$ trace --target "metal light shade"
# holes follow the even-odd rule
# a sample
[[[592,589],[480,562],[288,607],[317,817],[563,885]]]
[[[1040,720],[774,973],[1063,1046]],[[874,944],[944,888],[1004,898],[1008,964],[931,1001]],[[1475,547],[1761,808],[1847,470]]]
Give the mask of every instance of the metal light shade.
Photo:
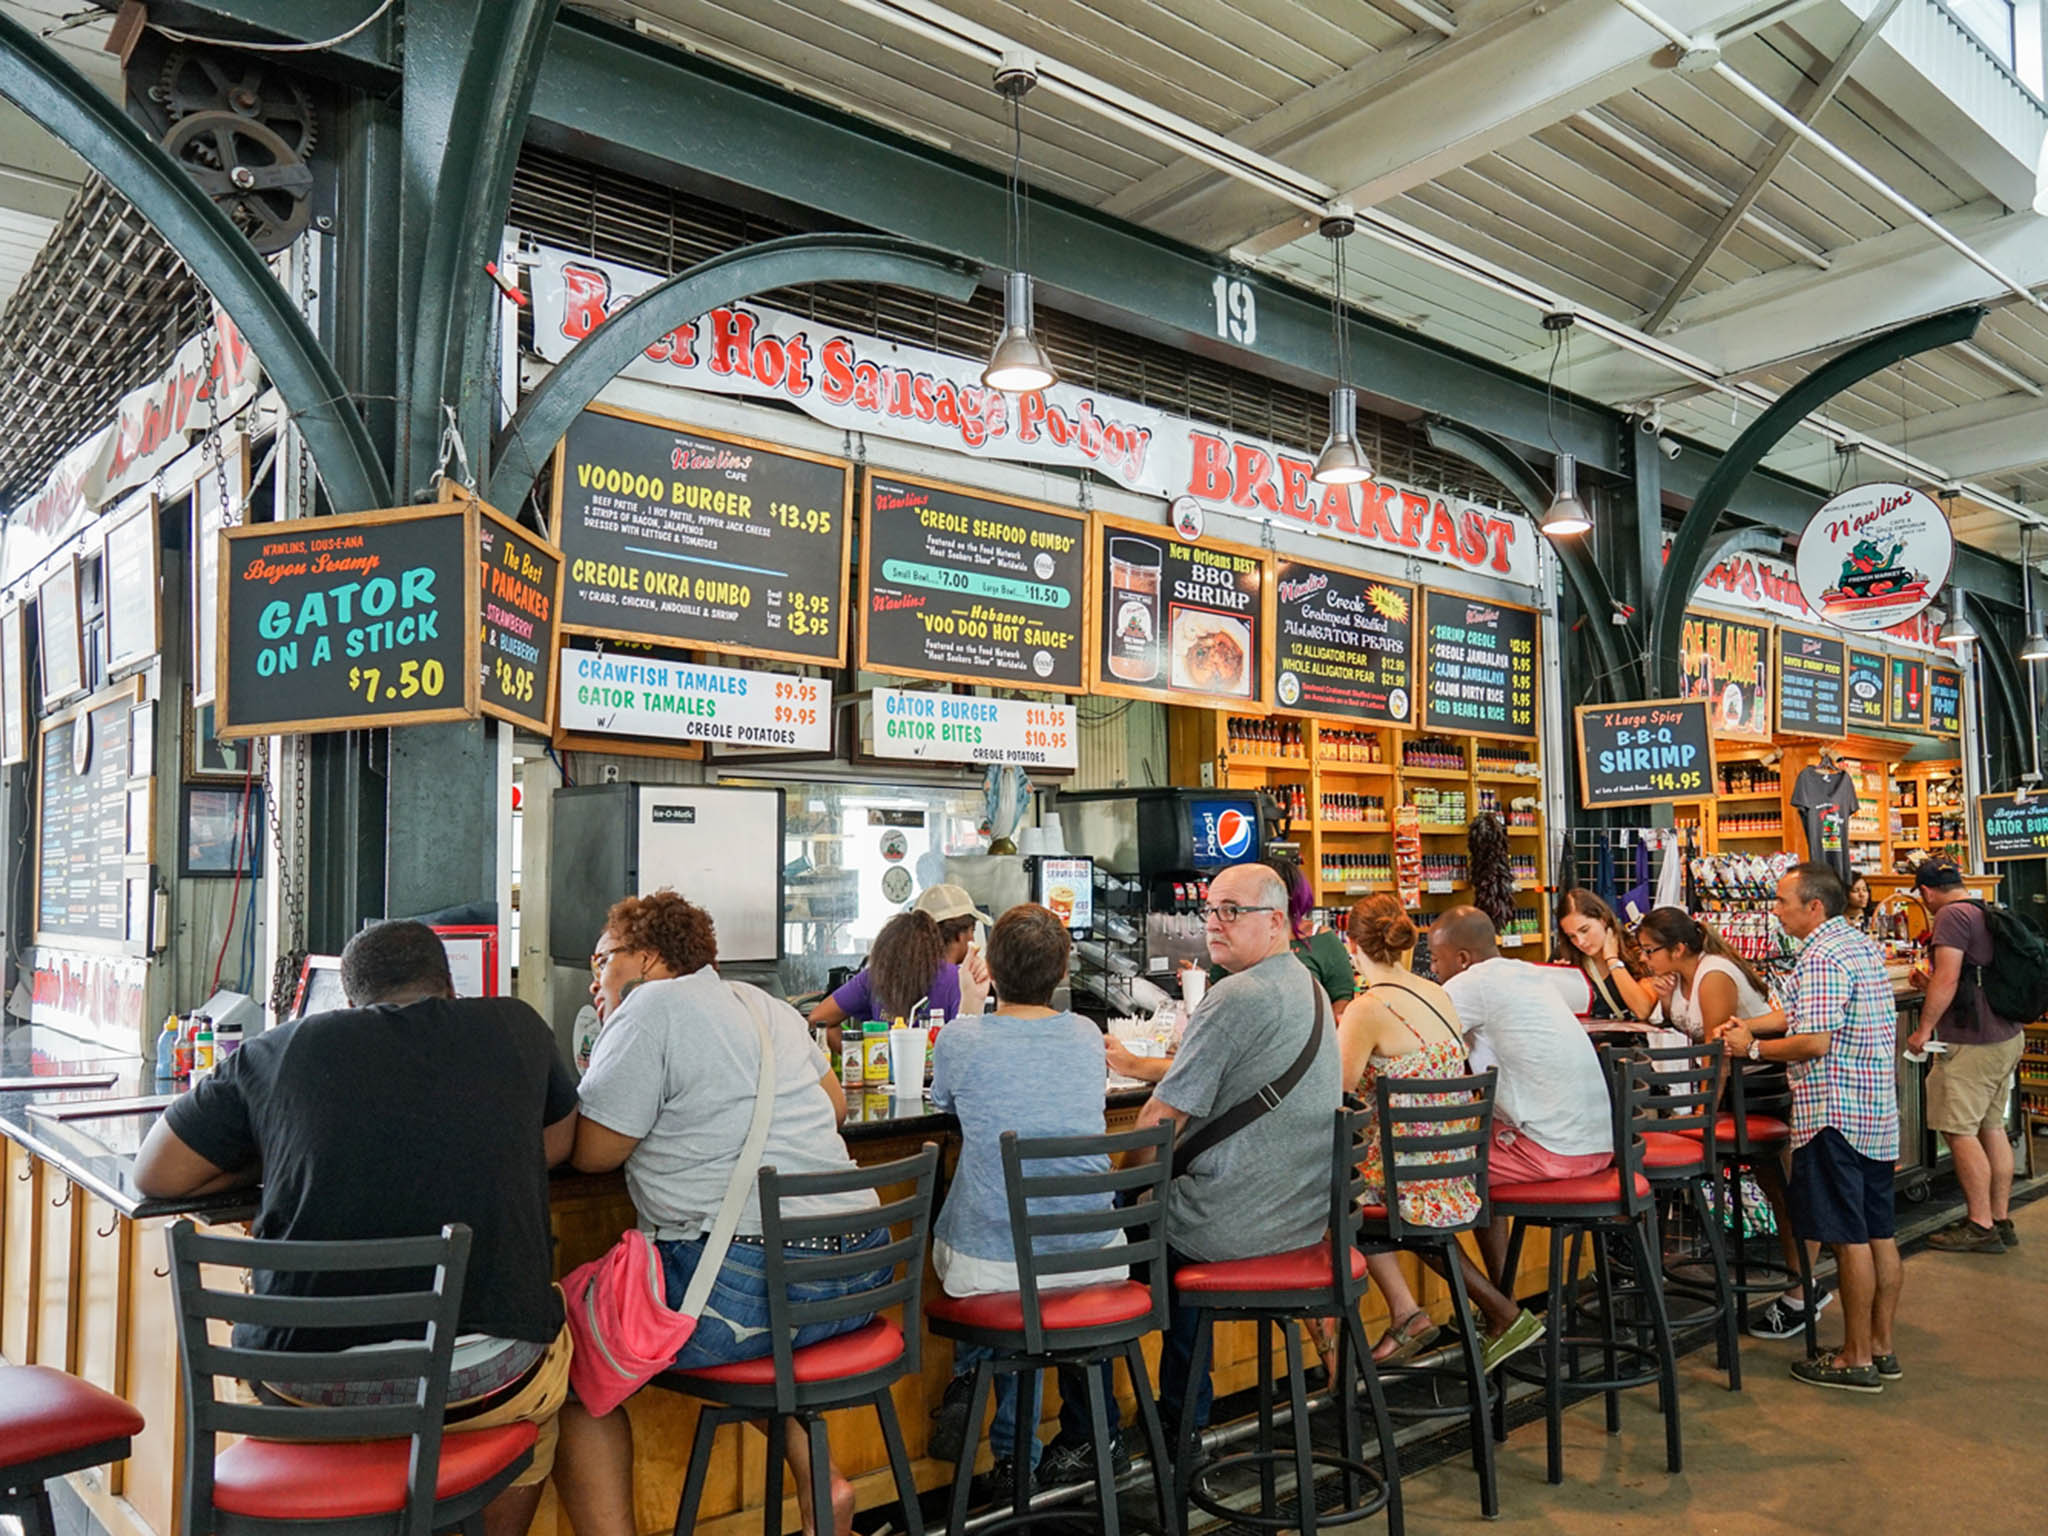
[[[1554,496],[1540,523],[1541,532],[1552,538],[1576,537],[1591,531],[1593,525],[1590,513],[1576,495],[1576,461],[1572,454],[1558,454],[1556,462],[1556,487]]]
[[[2025,640],[2018,654],[2020,660],[2030,662],[2048,661],[2048,625],[2038,618]]]
[[[1004,327],[981,377],[985,386],[1008,393],[1027,393],[1047,388],[1057,382],[1057,372],[1034,332],[1032,280],[1027,273],[1012,270],[1005,278]]]
[[[1313,469],[1311,479],[1316,483],[1326,485],[1353,485],[1371,480],[1373,475],[1371,463],[1358,437],[1356,424],[1357,402],[1355,389],[1340,386],[1330,392],[1330,432]]]
[[[1952,615],[1937,634],[1937,644],[1959,650],[1964,646],[1978,641],[1980,637],[1975,627],[1965,615],[1959,613]]]

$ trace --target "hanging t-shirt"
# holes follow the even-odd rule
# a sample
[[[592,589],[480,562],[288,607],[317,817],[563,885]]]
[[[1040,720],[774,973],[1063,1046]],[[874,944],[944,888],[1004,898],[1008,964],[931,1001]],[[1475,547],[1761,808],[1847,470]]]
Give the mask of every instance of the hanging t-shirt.
[[[1801,772],[1795,783],[1791,803],[1800,814],[1810,859],[1833,867],[1846,884],[1853,878],[1849,841],[1849,822],[1861,804],[1852,775],[1842,769],[1829,770],[1812,765]]]

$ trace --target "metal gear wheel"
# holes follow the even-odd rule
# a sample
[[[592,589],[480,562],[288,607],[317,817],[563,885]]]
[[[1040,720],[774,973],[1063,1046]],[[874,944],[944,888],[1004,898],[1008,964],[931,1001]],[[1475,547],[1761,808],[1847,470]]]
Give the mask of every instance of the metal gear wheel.
[[[163,147],[225,212],[261,254],[272,254],[287,247],[311,222],[312,173],[291,143],[261,121],[231,111],[205,110],[183,116],[165,137]]]
[[[173,125],[200,112],[228,112],[262,124],[285,141],[302,160],[310,157],[318,140],[318,119],[311,97],[295,82],[266,68],[265,62],[245,54],[180,47],[167,53],[158,81],[148,92]]]

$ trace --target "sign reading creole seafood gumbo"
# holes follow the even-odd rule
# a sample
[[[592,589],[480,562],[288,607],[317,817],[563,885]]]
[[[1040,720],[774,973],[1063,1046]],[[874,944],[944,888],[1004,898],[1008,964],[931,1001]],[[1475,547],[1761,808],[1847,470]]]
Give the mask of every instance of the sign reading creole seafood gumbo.
[[[1408,725],[1414,709],[1415,588],[1387,582],[1353,571],[1288,560],[1277,565],[1275,589],[1275,701],[1280,708],[1383,724]]]
[[[409,724],[475,717],[479,707],[479,519],[473,505],[442,504],[225,528],[221,533],[217,692],[218,732],[222,737]]]
[[[1923,492],[1901,483],[1875,482],[1840,493],[1816,510],[1800,538],[1796,564],[1801,590],[1816,616],[1844,630],[1863,633],[1886,629],[1912,618],[1930,604],[1948,578],[1954,555],[1953,532],[1940,506]]]
[[[1587,809],[1706,798],[1712,795],[1714,779],[1713,737],[1708,701],[1700,698],[1579,707],[1576,712],[1581,804]]]

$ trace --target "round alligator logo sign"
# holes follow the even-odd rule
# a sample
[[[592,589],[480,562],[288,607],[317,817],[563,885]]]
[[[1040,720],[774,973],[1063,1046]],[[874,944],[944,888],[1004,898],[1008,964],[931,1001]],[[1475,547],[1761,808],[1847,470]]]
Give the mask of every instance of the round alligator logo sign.
[[[1909,620],[1931,604],[1948,578],[1954,555],[1953,533],[1940,506],[1923,492],[1901,483],[1881,482],[1859,486],[1834,497],[1816,511],[1801,537],[1795,564],[1802,594],[1813,613],[1839,629],[1862,634],[1888,629]]]

